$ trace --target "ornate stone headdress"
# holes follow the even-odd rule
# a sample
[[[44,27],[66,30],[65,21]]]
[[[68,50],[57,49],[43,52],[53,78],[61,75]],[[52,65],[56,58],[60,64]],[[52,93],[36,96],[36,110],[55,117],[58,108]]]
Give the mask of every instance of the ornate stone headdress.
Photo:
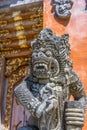
[[[65,34],[61,36],[57,36],[53,33],[51,29],[47,28],[46,28],[42,30],[39,35],[37,39],[35,39],[32,43],[32,47],[33,51],[35,49],[40,49],[41,47],[44,48],[48,48],[52,50],[53,52],[54,54],[55,52],[55,56],[59,57],[59,59],[60,59],[64,62],[65,60],[65,63],[68,59],[70,54],[70,48],[69,39],[69,35],[67,34]]]

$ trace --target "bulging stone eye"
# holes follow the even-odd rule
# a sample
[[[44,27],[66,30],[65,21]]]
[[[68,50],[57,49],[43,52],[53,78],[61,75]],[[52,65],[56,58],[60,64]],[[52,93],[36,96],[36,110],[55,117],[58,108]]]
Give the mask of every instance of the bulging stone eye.
[[[46,54],[48,57],[52,56],[52,52],[51,51],[47,51]]]

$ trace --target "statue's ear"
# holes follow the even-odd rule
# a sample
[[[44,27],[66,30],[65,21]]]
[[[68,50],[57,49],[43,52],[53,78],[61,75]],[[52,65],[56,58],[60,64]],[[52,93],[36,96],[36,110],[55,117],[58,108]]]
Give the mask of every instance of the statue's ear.
[[[38,50],[39,49],[41,45],[38,41],[37,39],[33,39],[35,40],[31,41],[31,46],[33,50],[36,49]]]
[[[35,38],[32,42],[31,40],[31,45],[32,49],[34,49],[36,45],[36,40]]]

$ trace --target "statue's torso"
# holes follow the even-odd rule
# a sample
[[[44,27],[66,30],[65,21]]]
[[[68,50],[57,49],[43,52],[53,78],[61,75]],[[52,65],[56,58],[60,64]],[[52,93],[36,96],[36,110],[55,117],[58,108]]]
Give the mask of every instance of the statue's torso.
[[[55,96],[57,97],[58,101],[58,108],[56,109],[51,110],[49,113],[45,113],[45,111],[43,115],[39,120],[38,118],[38,124],[40,128],[41,129],[45,129],[50,130],[54,129],[57,130],[55,129],[59,130],[63,130],[64,129],[60,127],[64,126],[62,125],[63,123],[64,107],[65,102],[67,101],[69,97],[68,88],[69,87],[63,86],[58,85],[53,88],[55,92]],[[51,95],[50,94],[49,92],[44,95],[46,96],[42,95],[44,96],[42,100],[42,98],[40,94],[40,92],[45,86],[45,84],[31,83],[29,87],[30,90],[34,97],[38,99],[38,100],[42,102],[44,98],[47,98]]]

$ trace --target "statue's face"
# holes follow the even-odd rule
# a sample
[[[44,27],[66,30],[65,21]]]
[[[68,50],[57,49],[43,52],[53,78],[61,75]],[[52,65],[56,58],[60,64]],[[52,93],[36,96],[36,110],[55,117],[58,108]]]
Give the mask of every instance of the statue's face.
[[[44,79],[42,78],[46,79],[51,77],[52,75],[52,77],[58,75],[59,73],[59,64],[57,60],[54,56],[51,50],[52,49],[41,48],[37,50],[35,49],[32,54],[32,60],[33,74],[36,78],[40,79]]]
[[[66,18],[70,16],[71,14],[70,9],[72,8],[72,4],[73,4],[71,0],[66,0],[64,1],[60,1],[60,3],[56,4],[55,11],[57,15],[61,18]]]

